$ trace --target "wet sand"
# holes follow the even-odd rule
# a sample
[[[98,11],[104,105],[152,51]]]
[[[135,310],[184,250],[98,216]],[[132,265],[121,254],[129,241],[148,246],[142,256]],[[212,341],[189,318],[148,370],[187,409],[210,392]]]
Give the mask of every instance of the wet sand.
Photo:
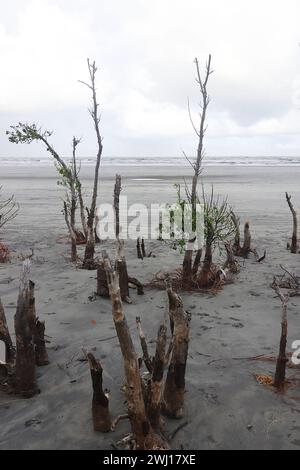
[[[186,403],[184,421],[189,422],[176,436],[171,447],[189,449],[300,449],[300,381],[282,397],[255,382],[254,373],[274,374],[275,364],[271,362],[252,361],[245,359],[262,354],[277,355],[280,332],[281,305],[270,287],[274,274],[280,274],[280,264],[300,275],[300,255],[292,255],[285,248],[291,232],[291,217],[283,194],[287,190],[292,194],[296,207],[300,205],[300,168],[250,167],[208,167],[204,175],[204,181],[207,188],[213,183],[216,192],[228,197],[243,222],[247,219],[251,221],[253,244],[261,254],[267,249],[267,259],[259,265],[253,258],[241,263],[241,269],[234,283],[225,287],[218,295],[182,293],[185,308],[192,313],[191,337],[186,378]],[[0,294],[11,330],[16,302],[21,261],[19,257],[34,248],[35,255],[32,265],[32,278],[36,283],[37,314],[46,322],[47,333],[50,337],[49,352],[51,365],[37,370],[41,394],[30,400],[0,394],[0,449],[107,449],[130,430],[127,422],[120,423],[115,433],[103,434],[93,433],[91,418],[91,388],[89,372],[86,364],[78,361],[83,346],[92,350],[103,363],[105,387],[111,390],[111,411],[114,416],[124,412],[124,398],[120,389],[123,382],[122,359],[112,320],[110,301],[102,299],[89,300],[96,287],[96,273],[77,269],[67,261],[68,246],[57,242],[58,237],[66,234],[61,208],[62,193],[57,185],[55,172],[50,168],[5,168],[1,169],[0,180],[7,193],[13,192],[21,206],[19,215],[5,233],[5,240],[13,250],[14,258],[11,264],[0,266]],[[114,168],[103,167],[99,201],[111,202],[115,172],[123,175],[123,194],[128,196],[129,203],[140,202],[148,205],[155,202],[175,202],[175,190],[172,185],[190,174],[189,170],[166,167],[128,167]],[[140,316],[151,347],[166,304],[165,292],[148,289],[144,297],[138,297],[132,292],[134,303],[124,307],[137,350],[140,351],[135,328],[135,316]],[[129,273],[147,283],[160,268],[176,268],[183,260],[179,253],[156,241],[148,241],[147,246],[157,257],[142,260],[136,259],[135,241],[128,241],[125,246]],[[300,340],[300,299],[296,297],[290,300],[288,351],[294,340]],[[82,168],[83,186],[91,188],[90,169]],[[112,241],[97,246],[98,253],[105,247],[113,258],[114,248]],[[288,376],[300,379],[299,369],[288,369]],[[175,429],[180,423],[167,420],[166,430]]]

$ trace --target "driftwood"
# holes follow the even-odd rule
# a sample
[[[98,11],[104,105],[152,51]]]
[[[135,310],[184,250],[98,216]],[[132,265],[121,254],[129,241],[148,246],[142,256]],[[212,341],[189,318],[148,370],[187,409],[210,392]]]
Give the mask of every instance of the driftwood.
[[[183,413],[185,390],[185,376],[186,364],[188,352],[189,334],[190,314],[184,311],[181,298],[169,287],[167,290],[169,301],[169,313],[171,322],[174,324],[173,341],[173,347],[172,354],[165,385],[164,396],[164,413],[173,418],[181,418]]]
[[[30,302],[31,295],[28,275],[29,277],[30,262],[28,260],[23,263],[23,269],[21,275],[20,286],[15,317],[16,349],[16,368],[15,372],[16,384],[16,391],[26,398],[29,398],[35,395],[38,391],[36,380],[35,363],[35,350],[32,332],[30,325],[29,316],[31,307]]]
[[[108,391],[104,390],[103,392],[103,370],[100,361],[96,360],[92,353],[84,351],[86,357],[89,365],[91,376],[93,391],[92,408],[92,412],[94,431],[107,432],[111,430],[111,418],[109,408],[109,404]]]
[[[279,354],[277,360],[276,366],[276,370],[273,385],[280,391],[284,389],[285,382],[286,368],[288,361],[286,350],[288,329],[287,308],[288,307],[289,295],[283,295],[277,283],[275,278],[272,286],[279,298],[282,304],[281,336],[280,339]]]
[[[291,246],[291,253],[295,254],[296,253],[297,253],[298,246],[297,233],[297,229],[298,223],[297,218],[297,214],[295,210],[291,201],[291,195],[288,195],[287,191],[286,193],[286,199],[291,212],[292,213],[293,223],[292,241]]]
[[[110,269],[107,262],[107,269],[108,281],[112,304],[112,314],[118,337],[124,362],[124,367],[126,382],[126,393],[128,414],[132,430],[133,437],[136,445],[136,449],[144,449],[148,450],[161,449],[165,449],[167,446],[159,436],[155,434],[147,415],[145,406],[139,368],[139,363],[124,314],[122,304],[119,285],[118,273]]]

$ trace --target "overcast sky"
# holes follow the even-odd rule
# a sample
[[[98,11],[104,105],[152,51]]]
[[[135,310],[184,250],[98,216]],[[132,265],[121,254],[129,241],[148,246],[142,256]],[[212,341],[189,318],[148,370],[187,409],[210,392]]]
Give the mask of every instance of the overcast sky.
[[[210,101],[206,147],[208,155],[300,155],[300,0],[206,0],[0,0],[1,9],[0,26],[1,71],[0,76],[0,156],[45,156],[41,145],[16,146],[7,142],[5,131],[10,125],[20,121],[37,122],[54,131],[53,142],[61,154],[70,154],[72,135],[82,137],[81,155],[95,154],[95,140],[88,113],[89,91],[76,80],[87,79],[86,58],[96,59],[99,70],[97,79],[102,118],[101,122],[105,154],[131,156],[180,155],[183,149],[190,154],[194,154],[197,143],[190,124],[187,111],[187,95],[196,117],[198,100],[193,59],[197,56],[202,66],[211,52],[214,72],[209,83]]]

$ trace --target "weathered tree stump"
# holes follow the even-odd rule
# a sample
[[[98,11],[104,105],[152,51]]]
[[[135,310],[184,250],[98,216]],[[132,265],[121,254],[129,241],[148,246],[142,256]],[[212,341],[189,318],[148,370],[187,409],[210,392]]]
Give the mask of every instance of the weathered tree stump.
[[[96,360],[92,353],[88,352],[85,354],[88,361],[89,366],[91,375],[93,391],[92,408],[92,414],[94,430],[101,432],[109,432],[111,429],[111,418],[109,408],[109,403],[108,392],[103,390],[103,369],[101,365],[100,361]]]
[[[292,242],[291,247],[290,249],[293,254],[297,253],[298,246],[297,231],[298,222],[297,219],[297,214],[295,210],[291,201],[291,195],[288,195],[287,191],[286,194],[286,199],[293,217],[293,223]]]
[[[129,292],[129,279],[127,270],[127,266],[124,251],[124,240],[117,239],[117,255],[116,257],[115,268],[118,273],[119,277],[119,282],[121,297],[122,300],[128,303],[131,303]]]
[[[242,250],[242,254],[246,259],[251,251],[251,240],[250,225],[248,221],[245,223],[244,230],[244,240]]]
[[[128,413],[134,439],[136,443],[136,448],[149,450],[160,449],[167,449],[166,445],[160,437],[156,435],[151,425],[147,415],[144,401],[138,359],[133,344],[127,323],[124,315],[119,286],[118,273],[111,270],[107,262],[107,271],[108,281],[112,305],[112,310],[113,318],[119,340],[122,354],[124,361],[124,367],[126,382],[126,393]]]
[[[16,351],[16,391],[26,398],[29,398],[38,393],[38,388],[36,382],[35,359],[35,350],[33,336],[30,326],[29,318],[31,306],[30,301],[31,295],[28,276],[29,276],[30,264],[29,260],[26,260],[23,264],[23,268],[20,281],[20,286],[15,317]]]
[[[104,261],[100,261],[97,270],[97,289],[96,294],[101,297],[108,298],[109,298],[109,290],[107,280],[106,271],[104,265]]]
[[[173,341],[173,347],[171,359],[167,375],[164,392],[164,413],[172,418],[181,418],[183,413],[185,390],[185,374],[188,351],[190,320],[190,314],[184,311],[181,298],[169,287],[167,290],[169,301],[169,312],[170,318],[174,324]]]
[[[7,324],[4,308],[0,298],[0,340],[4,342],[5,346],[6,355],[5,360],[6,364],[13,366],[15,359],[15,355],[16,353],[11,338]]]
[[[164,369],[166,357],[167,328],[165,321],[160,324],[157,336],[156,350],[155,355],[152,361],[152,372],[151,379],[149,383],[149,390],[147,404],[147,413],[152,427],[156,430],[161,429],[161,413],[163,396],[164,374]]]

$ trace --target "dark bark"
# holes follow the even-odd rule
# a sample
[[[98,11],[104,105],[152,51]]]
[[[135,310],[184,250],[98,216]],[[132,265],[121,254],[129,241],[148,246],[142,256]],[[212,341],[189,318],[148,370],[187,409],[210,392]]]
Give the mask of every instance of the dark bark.
[[[26,398],[29,398],[35,395],[38,391],[36,381],[35,358],[35,350],[32,332],[30,325],[30,318],[32,318],[32,307],[31,298],[32,294],[30,291],[29,282],[27,278],[28,274],[26,272],[26,261],[23,265],[23,271],[17,304],[17,308],[15,318],[16,350],[17,348],[16,359],[16,391]]]
[[[105,298],[109,298],[109,290],[107,280],[106,272],[103,261],[100,261],[100,262],[97,269],[97,295]]]
[[[297,218],[297,214],[295,210],[291,201],[291,195],[288,195],[287,191],[286,193],[286,199],[293,217],[293,229],[292,236],[291,253],[295,254],[296,253],[297,253],[298,246],[297,233],[297,229],[298,223]]]
[[[242,249],[242,254],[246,259],[251,251],[251,238],[250,227],[249,222],[246,222],[244,228],[244,241]]]
[[[34,337],[35,348],[36,364],[38,366],[44,366],[49,364],[49,359],[46,347],[45,334],[45,321],[40,321],[37,317],[36,321],[36,325],[35,327],[36,333]]]
[[[128,282],[133,285],[136,286],[137,290],[137,294],[140,295],[144,295],[144,287],[142,283],[135,278],[131,277],[128,277]]]
[[[275,376],[274,379],[274,386],[279,390],[283,390],[285,383],[286,370],[286,366],[288,359],[286,351],[288,328],[287,312],[289,296],[288,295],[284,296],[277,285],[276,281],[274,281],[274,289],[281,301],[282,305],[281,335],[280,339],[279,354],[277,359]]]
[[[147,257],[146,252],[144,238],[142,238],[141,246],[142,254],[143,258],[146,258]]]
[[[195,258],[194,257],[193,270],[192,268],[193,277],[197,275],[199,267],[201,261],[202,253],[202,251],[204,250],[200,249],[198,250],[197,250]]]
[[[181,418],[183,413],[185,390],[185,374],[188,351],[190,320],[190,315],[184,311],[181,298],[170,288],[168,288],[169,308],[169,315],[174,324],[172,356],[168,371],[164,393],[164,413],[173,418]]]
[[[212,264],[212,244],[210,240],[206,240],[205,253],[203,264],[199,275],[198,282],[199,287],[203,287],[203,288],[211,286],[211,285],[214,281],[214,277],[213,277],[211,272]]]
[[[92,382],[93,391],[92,408],[92,412],[94,431],[105,432],[109,432],[111,429],[111,420],[109,408],[109,400],[107,394],[103,389],[103,370],[100,361],[96,360],[94,356],[89,351],[86,355],[89,364]]]
[[[119,280],[120,292],[122,301],[125,301],[130,303],[129,286],[129,280],[128,276],[127,267],[124,251],[124,240],[117,239],[117,256],[115,266],[116,271],[117,271],[119,276]]]
[[[121,189],[121,176],[117,174],[115,179],[114,194],[114,201],[115,221],[115,231],[116,239],[120,238],[119,237],[120,231],[120,213],[119,200]]]
[[[140,238],[138,238],[137,241],[137,255],[138,259],[143,259],[142,251],[141,249]]]
[[[149,383],[149,388],[147,408],[147,413],[151,424],[154,429],[157,430],[161,428],[161,414],[163,395],[163,388],[164,380],[163,380],[166,355],[167,329],[165,322],[163,322],[160,326],[158,331],[155,356],[152,362],[152,372],[151,379]]]

